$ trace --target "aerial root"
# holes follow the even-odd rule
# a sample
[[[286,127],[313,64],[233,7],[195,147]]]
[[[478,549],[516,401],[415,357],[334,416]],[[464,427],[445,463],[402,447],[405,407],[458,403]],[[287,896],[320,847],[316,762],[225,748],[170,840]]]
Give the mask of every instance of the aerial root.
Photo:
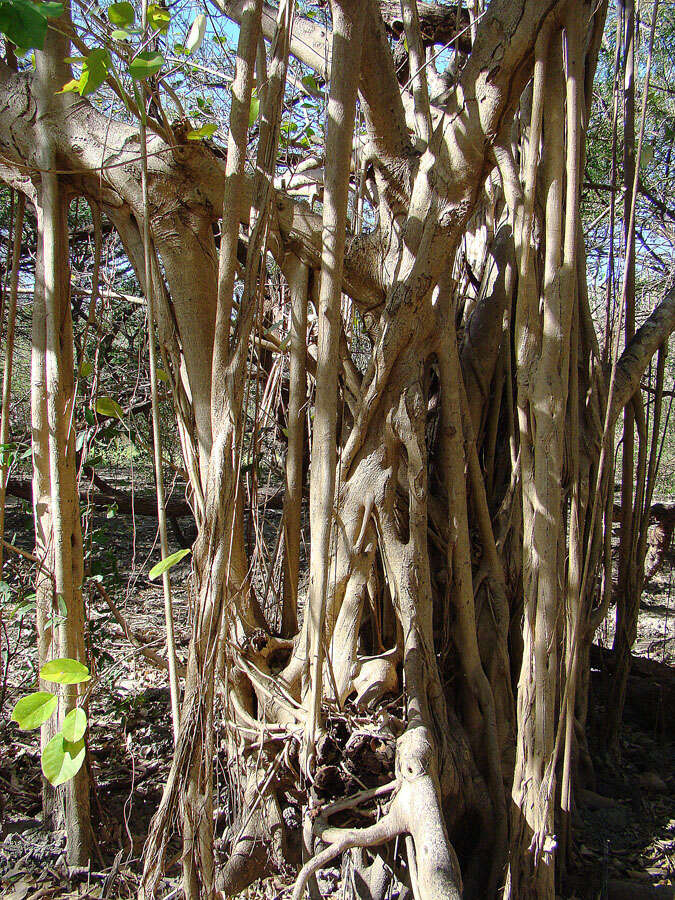
[[[292,896],[293,900],[300,900],[310,877],[342,853],[356,847],[364,848],[376,846],[384,843],[403,833],[404,828],[394,806],[379,822],[367,827],[358,829],[349,828],[345,829],[334,828],[328,829],[320,835],[324,841],[328,841],[329,845],[305,864],[299,872]]]

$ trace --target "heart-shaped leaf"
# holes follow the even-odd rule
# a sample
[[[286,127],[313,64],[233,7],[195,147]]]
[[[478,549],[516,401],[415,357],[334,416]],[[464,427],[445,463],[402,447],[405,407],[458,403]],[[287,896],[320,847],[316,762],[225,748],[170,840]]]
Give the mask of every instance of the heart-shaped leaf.
[[[68,741],[60,731],[44,748],[42,754],[42,770],[45,777],[54,787],[61,785],[75,776],[83,764],[85,756],[85,747],[83,739],[73,743]]]
[[[109,20],[114,25],[123,28],[133,24],[135,19],[135,12],[131,3],[124,0],[122,2],[118,2],[111,5],[107,11]]]
[[[57,706],[58,700],[56,696],[50,692],[39,691],[21,698],[16,704],[12,713],[11,719],[16,722],[22,730],[32,730],[40,727],[52,714]]]
[[[30,49],[42,49],[46,35],[47,27],[47,16],[38,5],[24,0],[3,0],[0,4],[0,32],[21,50],[26,51]]]
[[[186,549],[182,549],[166,557],[154,566],[152,568],[149,573],[149,579],[154,580],[173,567],[192,551],[188,548]]]
[[[64,684],[75,684],[85,682],[90,680],[91,676],[87,667],[79,661],[69,658],[58,658],[48,662],[40,669],[40,678],[47,681]]]
[[[63,722],[62,731],[63,736],[69,743],[76,743],[82,738],[86,730],[87,724],[87,717],[85,711],[78,707],[71,710],[66,716]]]
[[[137,80],[141,80],[151,76],[159,72],[164,64],[164,58],[160,53],[153,51],[145,51],[138,54],[132,61],[129,66],[129,72],[133,79]]]
[[[81,63],[82,71],[79,79],[70,80],[58,93],[76,92],[85,97],[97,90],[105,80],[111,65],[110,55],[105,48],[94,49]]]
[[[107,397],[99,397],[96,402],[96,411],[98,415],[114,418],[123,419],[123,412],[119,404],[111,398]]]

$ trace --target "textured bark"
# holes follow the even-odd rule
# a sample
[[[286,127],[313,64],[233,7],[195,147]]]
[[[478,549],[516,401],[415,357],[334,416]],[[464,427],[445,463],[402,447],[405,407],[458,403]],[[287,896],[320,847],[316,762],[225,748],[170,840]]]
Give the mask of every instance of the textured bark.
[[[231,344],[228,336],[237,247],[230,240],[239,223],[239,210],[235,207],[228,219],[228,208],[223,208],[229,238],[221,248],[217,320],[222,326],[216,333],[213,374],[210,390],[211,412],[214,441],[208,465],[204,519],[195,548],[195,569],[198,605],[190,648],[180,728],[170,774],[147,840],[143,892],[152,897],[161,871],[170,826],[176,807],[180,806],[184,847],[183,886],[187,898],[212,898],[217,890],[213,838],[213,801],[212,797],[215,677],[225,640],[244,640],[245,634],[264,623],[250,594],[243,538],[242,504],[237,484],[241,459],[242,419],[248,346],[258,307],[271,198],[271,169],[277,152],[289,29],[288,6],[281,6],[275,53],[282,90],[268,89],[262,115],[268,126],[259,143],[256,175],[251,206],[257,214],[249,241],[239,314]],[[245,155],[253,71],[259,33],[261,2],[252,3],[240,35],[234,89],[236,114],[232,122],[225,198],[240,183]]]
[[[75,468],[75,435],[72,420],[74,397],[72,321],[70,303],[67,211],[69,199],[66,189],[56,174],[57,155],[48,124],[61,113],[54,99],[55,86],[60,85],[67,67],[63,62],[69,44],[53,31],[47,38],[44,52],[36,54],[37,113],[36,128],[36,152],[41,168],[37,205],[39,257],[39,279],[36,272],[36,291],[42,299],[34,305],[34,334],[33,353],[41,381],[31,382],[35,393],[35,407],[42,406],[38,415],[40,432],[34,431],[33,457],[43,457],[35,466],[45,480],[36,493],[36,503],[44,498],[48,503],[49,533],[38,536],[38,544],[47,552],[54,583],[41,586],[42,615],[57,609],[57,597],[66,607],[66,622],[51,630],[51,646],[47,646],[44,630],[45,620],[38,621],[41,658],[66,657],[86,663],[84,640],[84,614],[82,597],[83,551]],[[92,833],[89,817],[89,778],[86,764],[74,778],[56,790],[56,797],[49,809],[58,824],[66,828],[68,861],[73,865],[84,865],[90,857]],[[72,685],[61,688],[58,723],[77,705],[81,687]]]
[[[321,723],[321,710],[325,619],[335,486],[336,452],[337,382],[339,350],[342,270],[346,235],[349,174],[364,17],[364,6],[358,2],[337,0],[333,8],[332,78],[328,104],[326,130],[326,155],[321,276],[318,309],[318,334],[315,415],[313,434],[310,481],[310,527],[311,537],[310,582],[307,617],[311,621],[310,642],[308,648],[310,671],[310,696],[307,722],[304,765],[307,773],[314,767],[315,743]]]
[[[571,320],[571,297],[562,295],[562,270],[563,148],[557,136],[564,128],[561,32],[552,35],[545,77],[542,66],[534,90],[546,80],[547,127],[544,140],[545,260],[542,290],[543,316],[540,312],[539,293],[533,278],[518,294],[523,336],[515,339],[526,351],[517,361],[519,374],[518,391],[524,532],[523,536],[524,648],[518,691],[518,738],[513,790],[511,857],[506,889],[507,897],[554,898],[554,866],[551,842],[554,828],[552,807],[545,803],[543,794],[547,765],[553,753],[557,666],[556,618],[559,605],[559,528],[561,503],[563,432],[569,352],[569,327],[565,323]],[[530,235],[526,222],[520,253],[527,258]],[[530,154],[538,153],[538,130],[530,128],[537,137],[530,147]],[[534,188],[535,179],[531,176],[527,187]],[[521,261],[521,280],[527,264]],[[532,114],[534,123],[537,107],[535,101]]]
[[[635,332],[635,229],[630,229],[635,173],[635,33],[636,25],[634,0],[622,0],[619,9],[623,23],[623,184],[624,190],[623,207],[624,281],[624,340],[627,348]],[[617,617],[621,620],[628,586],[631,549],[633,536],[634,435],[634,420],[632,404],[628,403],[623,408],[623,428],[621,498],[622,515],[619,548],[619,559]]]
[[[303,456],[307,394],[306,364],[308,281],[308,268],[292,255],[285,264],[285,272],[288,282],[291,304],[290,351],[289,370],[288,443],[286,466],[286,487],[283,512],[284,532],[284,570],[282,622],[282,636],[289,637],[295,635],[298,627],[297,608],[303,476]]]
[[[591,33],[568,39],[566,93],[559,30],[555,54],[546,52],[549,29],[560,28],[565,3],[493,0],[480,20],[471,4],[471,27],[458,51],[469,59],[431,100],[422,77],[401,91],[388,39],[405,35],[414,71],[431,43],[470,20],[455,8],[405,3],[403,13],[371,2],[335,4],[331,36],[315,21],[298,17],[289,38],[287,13],[253,0],[221,7],[243,25],[227,162],[176,126],[172,151],[159,136],[149,140],[148,215],[160,263],[152,266],[160,342],[168,361],[200,532],[193,558],[198,599],[176,754],[146,851],[145,895],[153,891],[176,812],[181,811],[186,896],[194,899],[242,889],[254,877],[282,866],[286,852],[283,804],[296,764],[291,750],[304,734],[304,764],[310,800],[319,726],[329,710],[354,695],[359,714],[397,718],[396,783],[386,813],[372,828],[340,830],[308,815],[305,822],[307,858],[295,894],[320,867],[343,851],[404,836],[411,887],[421,898],[491,896],[502,874],[506,819],[501,768],[512,773],[514,706],[508,671],[521,669],[508,890],[511,896],[549,898],[553,892],[555,764],[559,748],[557,653],[574,658],[575,609],[582,632],[590,620],[593,584],[602,547],[598,520],[589,525],[605,391],[585,289],[577,199],[583,107],[587,112],[604,6],[596,11]],[[282,639],[270,634],[254,595],[244,538],[240,465],[248,396],[247,361],[264,287],[266,250],[287,268],[294,302],[285,521],[286,598]],[[63,116],[48,125],[60,166],[82,172],[67,181],[76,190],[100,198],[143,282],[140,174],[131,128],[100,116],[85,100],[63,97]],[[272,187],[287,41],[292,52],[330,82],[323,216]],[[222,678],[229,760],[242,786],[229,855],[222,868],[213,851],[212,779],[216,689]],[[0,146],[7,165],[37,162],[30,122],[37,106],[31,79],[0,68]],[[295,625],[306,368],[316,379],[311,498],[311,588],[299,635]],[[651,356],[674,327],[670,293],[619,361],[614,405],[625,406]],[[357,87],[366,140],[358,149],[359,197],[370,196],[379,221],[371,234],[349,235],[346,214]],[[341,319],[342,293],[352,298],[374,348],[364,375],[352,359]],[[259,75],[267,70],[255,176],[244,174],[250,94],[256,57]],[[317,359],[306,345],[305,294],[309,273],[319,297]],[[34,476],[37,527],[52,528],[41,505],[50,492],[50,474],[38,458]],[[566,782],[573,777],[572,740],[580,720],[574,688],[566,703]],[[569,502],[575,524],[568,546],[575,555],[564,593],[560,587],[568,548],[562,526]],[[525,186],[510,143],[518,104]],[[34,401],[37,441],[45,431],[36,358]],[[457,252],[464,238],[472,243],[478,286]],[[575,446],[572,403],[579,421],[580,466],[567,468],[566,456]],[[280,353],[286,347],[271,333],[252,345]],[[242,301],[232,304],[238,262],[244,262]],[[579,586],[579,547],[588,544],[587,572]],[[223,213],[219,272],[213,226]],[[589,9],[579,2],[571,9],[580,30]],[[403,706],[380,704],[386,692],[402,693]],[[272,51],[264,66],[257,19]],[[531,115],[526,88],[536,59]],[[510,223],[495,234],[507,198]],[[411,141],[404,107],[418,127]],[[510,320],[519,270],[515,322]],[[35,341],[42,341],[37,303]],[[605,508],[602,478],[596,502]]]
[[[615,387],[611,413],[611,422],[614,423],[639,386],[641,376],[646,370],[650,360],[658,348],[667,343],[670,336],[675,330],[675,287],[671,287],[649,317],[638,330],[630,343],[625,349],[617,364]]]

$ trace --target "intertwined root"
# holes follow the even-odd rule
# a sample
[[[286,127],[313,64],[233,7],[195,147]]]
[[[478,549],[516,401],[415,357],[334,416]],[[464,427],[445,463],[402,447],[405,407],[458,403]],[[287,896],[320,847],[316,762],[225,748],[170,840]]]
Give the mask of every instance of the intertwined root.
[[[458,861],[449,841],[440,802],[435,752],[427,730],[423,725],[409,727],[397,742],[396,780],[380,788],[363,792],[353,798],[333,804],[313,821],[312,830],[327,846],[304,865],[298,876],[293,894],[293,900],[300,900],[310,877],[336,857],[349,849],[375,847],[404,834],[410,835],[408,860],[414,895],[423,900],[460,900],[462,884]],[[386,815],[373,825],[363,828],[336,828],[328,825],[328,816],[390,792],[394,795]]]

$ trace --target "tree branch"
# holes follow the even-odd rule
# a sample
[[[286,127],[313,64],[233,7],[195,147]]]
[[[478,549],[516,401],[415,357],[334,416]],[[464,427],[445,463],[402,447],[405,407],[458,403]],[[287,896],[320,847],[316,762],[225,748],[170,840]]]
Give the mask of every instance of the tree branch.
[[[629,401],[639,386],[640,379],[654,353],[667,341],[675,329],[675,285],[673,285],[645,322],[636,333],[622,354],[617,364],[615,386],[610,422],[615,423],[620,413]]]
[[[367,12],[368,26],[364,35],[361,79],[359,88],[364,104],[368,129],[378,150],[388,156],[404,156],[410,152],[411,147],[405,121],[405,115],[384,25],[376,0],[364,0],[370,5]],[[330,62],[332,51],[332,34],[319,24],[297,15],[295,19],[290,49],[291,54],[326,80],[330,80]],[[228,17],[239,24],[244,4],[243,0],[211,0]],[[269,4],[263,4],[262,28],[265,38],[272,39],[277,12]]]
[[[109,486],[96,476],[97,485],[102,490],[94,491],[80,490],[79,494],[81,503],[85,505],[90,502],[96,508],[106,509],[115,504],[119,513],[124,514],[132,514],[157,518],[156,497],[147,495],[134,495]],[[32,502],[32,484],[30,479],[18,478],[13,477],[8,480],[6,491],[8,495]],[[166,508],[168,517],[193,517],[193,511],[185,500],[168,500]]]

